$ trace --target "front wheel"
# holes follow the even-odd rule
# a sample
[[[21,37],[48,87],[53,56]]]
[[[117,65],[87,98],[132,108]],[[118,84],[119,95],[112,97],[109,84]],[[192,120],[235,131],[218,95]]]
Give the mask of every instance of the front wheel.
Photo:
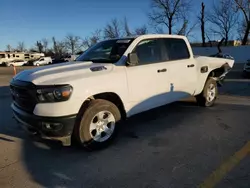
[[[116,135],[117,129],[117,123],[121,120],[121,115],[119,110],[116,105],[108,101],[100,99],[98,99],[90,102],[89,106],[83,114],[80,121],[76,126],[74,132],[74,136],[80,144],[86,148],[91,150],[95,149],[99,149],[109,145]]]
[[[217,84],[215,80],[211,78],[209,78],[206,82],[203,90],[200,94],[196,96],[196,100],[198,104],[198,105],[206,107],[210,107],[214,105],[215,102],[218,95],[218,91]]]

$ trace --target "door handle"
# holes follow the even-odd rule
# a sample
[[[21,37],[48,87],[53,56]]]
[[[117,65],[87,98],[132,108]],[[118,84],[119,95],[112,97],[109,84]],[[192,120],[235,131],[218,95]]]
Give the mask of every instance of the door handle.
[[[189,68],[196,66],[193,64],[191,64],[186,66]]]
[[[158,73],[165,72],[167,72],[167,69],[161,69],[157,70]]]

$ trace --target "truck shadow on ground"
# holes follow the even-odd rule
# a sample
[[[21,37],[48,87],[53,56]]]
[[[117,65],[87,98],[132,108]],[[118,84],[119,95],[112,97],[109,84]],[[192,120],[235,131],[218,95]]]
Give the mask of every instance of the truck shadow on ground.
[[[122,184],[123,179],[121,166],[125,167],[120,163],[131,163],[136,165],[132,167],[131,171],[136,170],[140,163],[134,159],[130,159],[129,155],[134,155],[127,152],[143,152],[143,156],[148,156],[152,155],[152,152],[156,154],[160,152],[159,147],[161,149],[170,147],[175,144],[167,137],[162,136],[164,133],[176,131],[185,125],[185,121],[192,121],[192,116],[203,116],[207,111],[207,109],[201,107],[197,107],[193,102],[179,102],[161,107],[132,117],[123,124],[117,139],[110,147],[103,150],[92,152],[87,152],[75,147],[62,147],[51,142],[45,146],[35,142],[30,139],[25,139],[23,144],[22,153],[22,160],[27,170],[34,181],[43,186],[48,187],[66,186],[67,187],[79,187],[79,185],[88,187],[88,184],[95,187],[102,186],[106,178],[108,179],[115,178],[115,182]],[[242,106],[239,108],[244,108],[245,110],[249,110],[249,106]],[[145,146],[145,142],[147,147],[140,148],[140,151],[136,150],[141,145]],[[222,129],[227,130],[228,128],[224,126]],[[113,174],[118,171],[122,174]],[[224,108],[228,108],[228,105],[224,105]],[[142,156],[142,160],[146,160]],[[183,142],[189,142],[187,140]]]
[[[188,120],[192,113],[200,114],[205,113],[205,109],[196,106],[196,104],[191,102],[179,102],[157,108],[132,117],[125,122],[121,123],[118,138],[109,147],[102,150],[91,152],[87,152],[87,151],[75,146],[69,147],[63,147],[58,143],[48,141],[40,143],[32,141],[31,139],[25,139],[23,144],[22,155],[22,159],[27,170],[34,180],[41,185],[47,187],[67,186],[74,187],[79,187],[80,184],[84,188],[84,183],[91,184],[95,187],[102,185],[102,182],[105,178],[105,173],[110,174],[106,177],[112,177],[110,175],[112,168],[114,172],[118,170],[121,162],[128,160],[128,147],[132,150],[135,145],[139,145],[145,142],[148,142],[148,147],[168,147],[170,140],[167,138],[161,138],[157,136],[171,129],[178,129],[178,126]],[[147,151],[147,148],[142,148],[146,153],[151,151]],[[180,119],[179,117],[179,113],[184,114]],[[190,107],[188,110],[182,107]],[[191,107],[193,111],[189,111]]]

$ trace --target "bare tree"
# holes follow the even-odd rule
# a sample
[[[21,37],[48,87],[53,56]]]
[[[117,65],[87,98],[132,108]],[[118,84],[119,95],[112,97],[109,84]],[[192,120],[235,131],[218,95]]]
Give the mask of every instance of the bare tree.
[[[11,45],[8,44],[6,47],[7,51],[11,51],[12,49]]]
[[[65,44],[66,46],[65,47],[72,52],[70,53],[74,55],[76,52],[77,51],[80,49],[80,38],[79,36],[75,36],[71,34],[68,34],[65,39]]]
[[[135,29],[135,34],[138,35],[143,35],[148,33],[148,29],[146,25],[144,25]]]
[[[47,51],[49,42],[48,39],[44,38],[42,40],[43,49],[46,54]]]
[[[98,29],[96,31],[91,34],[91,36],[87,37],[84,39],[83,38],[82,46],[86,48],[88,48],[92,46],[101,40],[102,36],[101,38],[101,34],[102,30]]]
[[[205,20],[206,22],[205,17],[205,6],[204,2],[202,2],[201,7],[201,11],[199,16],[198,17],[200,24],[201,29],[202,43],[202,47],[205,47],[206,45],[205,30]]]
[[[180,29],[176,31],[178,32],[175,32],[179,35],[183,35],[184,36],[189,37],[193,36],[191,34],[193,30],[194,30],[197,25],[197,22],[191,24],[190,25],[188,20],[184,15],[183,17],[183,23]]]
[[[17,50],[21,52],[23,52],[27,49],[25,49],[25,45],[24,42],[19,42],[16,49]]]
[[[210,12],[208,20],[213,24],[213,27],[211,29],[212,32],[220,35],[220,36],[225,38],[225,44],[226,46],[230,37],[231,33],[237,24],[238,16],[234,11],[232,7],[232,1],[230,0],[220,0],[220,1],[213,5],[213,9],[212,12]]]
[[[58,54],[57,42],[55,38],[56,37],[52,37],[53,46],[53,50],[55,54]]]
[[[121,26],[118,20],[115,18],[116,19],[112,19],[111,22],[106,25],[104,29],[104,38],[110,39],[115,38],[120,38],[118,37],[122,36],[121,30],[122,32]]]
[[[238,32],[238,39],[242,41],[243,40],[247,25],[245,21],[244,20],[240,20],[238,23],[237,34]]]
[[[66,53],[66,46],[65,42],[61,41],[57,42],[57,48],[59,57],[61,57],[65,55]]]
[[[164,27],[156,27],[155,30],[156,33],[159,34],[164,34],[165,32],[163,28]]]
[[[128,22],[126,16],[124,19],[124,35],[127,36],[131,36],[132,34],[128,25]]]
[[[149,15],[149,18],[152,24],[158,27],[159,25],[161,29],[163,25],[164,27],[165,25],[168,29],[168,33],[171,34],[172,34],[172,29],[176,24],[179,19],[189,12],[191,3],[191,0],[151,0],[152,6],[152,11]]]
[[[43,52],[44,48],[41,42],[42,41],[37,41],[35,45],[36,47],[38,52],[41,53]]]
[[[250,4],[249,0],[234,0],[235,5],[236,3],[236,9],[237,7],[236,11],[240,10],[242,13],[244,17],[245,22],[246,23],[242,25],[246,27],[244,28],[243,26],[244,31],[243,34],[244,32],[243,36],[244,34],[242,41],[242,45],[246,45],[248,40],[248,38],[250,31]]]
[[[61,41],[56,41],[55,37],[52,37],[53,47],[54,53],[56,57],[56,58],[60,58],[66,53],[65,42]]]

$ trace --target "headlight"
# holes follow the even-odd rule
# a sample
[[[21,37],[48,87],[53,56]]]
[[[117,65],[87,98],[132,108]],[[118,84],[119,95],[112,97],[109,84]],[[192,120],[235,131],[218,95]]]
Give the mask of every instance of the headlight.
[[[67,101],[70,97],[73,90],[72,86],[68,85],[63,85],[65,86],[57,86],[41,88],[37,89],[37,97],[40,102],[56,102]]]

